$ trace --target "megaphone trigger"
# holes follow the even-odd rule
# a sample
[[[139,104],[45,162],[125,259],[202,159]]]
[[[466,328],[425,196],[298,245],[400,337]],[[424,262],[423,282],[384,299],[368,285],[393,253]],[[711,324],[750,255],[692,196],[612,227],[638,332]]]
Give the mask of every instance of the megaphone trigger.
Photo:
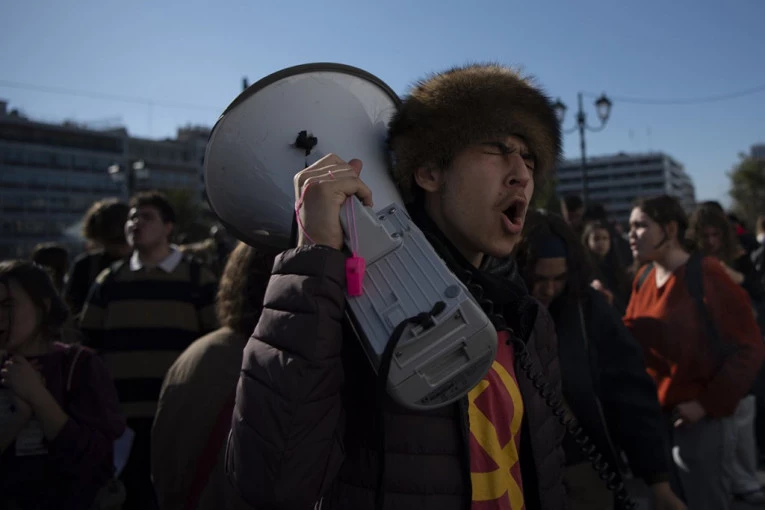
[[[363,281],[366,268],[365,259],[354,254],[346,260],[346,268],[347,290],[348,295],[352,297],[358,297],[363,295]]]
[[[354,197],[346,198],[346,203],[343,208],[346,214],[346,224],[350,230],[347,234],[350,244],[349,248],[352,254],[346,261],[346,282],[348,295],[352,297],[357,297],[363,295],[363,282],[366,266],[366,262],[364,258],[358,255],[359,249],[359,241],[355,213],[355,201]]]

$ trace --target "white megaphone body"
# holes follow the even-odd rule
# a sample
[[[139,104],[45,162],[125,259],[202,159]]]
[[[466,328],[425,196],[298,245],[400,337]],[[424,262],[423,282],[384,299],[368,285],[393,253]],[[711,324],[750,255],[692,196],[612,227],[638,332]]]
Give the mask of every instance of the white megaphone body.
[[[293,180],[296,173],[331,152],[344,159],[359,158],[364,164],[363,179],[372,191],[374,202],[382,207],[375,210],[363,206],[354,196],[345,203],[341,216],[347,244],[365,261],[361,295],[348,295],[349,317],[376,372],[387,379],[387,391],[395,401],[411,409],[430,409],[447,405],[465,395],[485,376],[495,358],[498,338],[492,324],[465,287],[449,269],[409,217],[389,171],[386,143],[388,123],[401,100],[379,79],[359,69],[339,64],[309,64],[289,68],[265,77],[245,90],[224,112],[211,132],[204,164],[207,197],[213,211],[239,240],[256,247],[266,245],[273,249],[289,249],[293,230],[295,196]],[[431,311],[428,321],[411,324],[407,320]]]

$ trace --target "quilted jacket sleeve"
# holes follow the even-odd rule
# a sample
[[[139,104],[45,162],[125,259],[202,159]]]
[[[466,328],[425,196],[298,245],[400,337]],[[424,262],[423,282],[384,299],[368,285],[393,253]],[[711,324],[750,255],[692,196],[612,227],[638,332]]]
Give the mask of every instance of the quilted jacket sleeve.
[[[310,246],[287,251],[277,257],[266,293],[261,317],[245,350],[226,455],[226,467],[229,478],[249,504],[258,509],[309,509],[327,492],[343,461],[342,431],[345,416],[340,393],[345,378],[341,360],[343,320],[345,301],[345,256],[342,252],[321,246]]]

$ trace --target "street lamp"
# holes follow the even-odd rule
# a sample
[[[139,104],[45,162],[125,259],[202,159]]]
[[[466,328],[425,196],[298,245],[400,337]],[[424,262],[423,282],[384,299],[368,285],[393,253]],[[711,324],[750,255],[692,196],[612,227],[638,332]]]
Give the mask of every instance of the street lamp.
[[[587,118],[583,108],[583,95],[580,91],[578,94],[578,111],[576,117],[576,121],[577,125],[568,130],[564,130],[564,133],[570,133],[578,129],[580,137],[581,159],[582,191],[582,196],[586,208],[588,200],[588,183],[586,157],[585,130],[596,132],[603,130],[610,116],[612,103],[605,94],[602,94],[594,103],[600,121],[600,125],[595,127],[587,125]],[[564,120],[567,106],[558,98],[553,105],[558,122],[562,125]]]
[[[125,167],[117,163],[110,165],[107,169],[108,174],[117,185],[124,183],[126,190],[128,200],[134,195],[137,180],[148,180],[150,176],[150,171],[143,160],[134,160],[129,166]]]

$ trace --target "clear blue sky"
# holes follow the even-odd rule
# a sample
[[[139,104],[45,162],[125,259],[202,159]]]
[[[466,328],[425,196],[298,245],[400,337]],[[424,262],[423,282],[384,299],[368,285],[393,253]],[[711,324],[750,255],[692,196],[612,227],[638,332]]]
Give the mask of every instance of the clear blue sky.
[[[572,126],[577,92],[608,93],[615,101],[607,130],[587,136],[589,154],[663,150],[683,163],[695,182],[699,199],[726,199],[728,180],[725,173],[752,144],[765,141],[765,91],[731,100],[692,105],[644,105],[619,101],[620,96],[659,99],[690,99],[741,91],[765,84],[765,2],[761,0],[684,0],[631,2],[583,0],[514,1],[392,0],[373,2],[284,0],[280,2],[171,0],[126,2],[38,0],[11,0],[3,3],[0,37],[0,96],[32,117],[58,122],[66,118],[89,121],[119,117],[133,135],[161,138],[174,135],[177,126],[189,123],[212,125],[220,111],[240,92],[243,75],[252,81],[285,67],[306,62],[333,61],[358,66],[380,77],[400,93],[423,74],[465,62],[490,60],[522,66],[539,80],[551,95],[558,96],[570,106],[566,126]],[[8,85],[15,82],[156,100],[152,109],[145,104],[56,94]],[[566,156],[579,157],[578,134],[565,137]],[[596,121],[591,98],[586,102],[591,121]],[[166,102],[185,103],[199,107],[169,107]]]

